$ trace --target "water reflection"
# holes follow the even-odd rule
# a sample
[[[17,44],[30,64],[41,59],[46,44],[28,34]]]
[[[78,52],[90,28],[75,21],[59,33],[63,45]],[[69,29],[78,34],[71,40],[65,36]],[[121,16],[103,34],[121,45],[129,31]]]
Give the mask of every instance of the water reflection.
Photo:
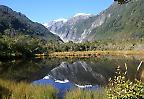
[[[82,61],[76,61],[78,62],[71,63],[71,64],[67,62],[63,62],[57,67],[51,70],[48,75],[43,78],[43,79],[36,81],[34,81],[34,84],[38,84],[45,85],[49,84],[53,86],[57,89],[59,90],[58,97],[59,95],[59,98],[63,96],[65,93],[67,91],[77,87],[84,89],[95,90],[99,87],[100,84],[104,84],[106,81],[105,77],[101,74],[93,71],[91,67],[92,66],[89,66],[86,62]]]
[[[126,63],[128,67],[127,77],[131,80],[133,81],[135,78],[140,79],[144,82],[144,62],[142,65],[139,70],[137,72],[137,68],[139,64],[142,59],[138,56],[134,57],[129,57],[125,56],[121,57],[105,56],[104,57],[96,58],[89,58],[77,59],[79,58],[72,59],[68,59],[48,58],[40,60],[41,59],[26,60],[22,60],[10,61],[0,62],[0,78],[3,79],[13,80],[20,81],[26,81],[33,82],[36,84],[50,84],[52,85],[59,90],[62,95],[65,91],[77,87],[85,89],[89,89],[93,90],[99,88],[100,86],[104,86],[107,85],[108,81],[109,78],[113,78],[115,76],[116,66],[120,66],[123,72],[125,72],[125,68],[124,64]]]
[[[0,79],[4,79],[17,81],[20,82],[18,81],[23,81],[32,82],[32,81],[40,79],[44,77],[50,70],[54,68],[53,66],[56,66],[60,63],[58,62],[56,63],[52,62],[53,60],[45,62],[47,61],[45,60],[16,60],[15,62],[10,60],[8,61],[4,61],[4,62],[2,61],[0,65]]]
[[[66,91],[70,90],[77,87],[84,89],[93,90],[95,90],[103,86],[107,85],[108,81],[109,78],[113,78],[115,76],[116,68],[117,66],[121,66],[122,71],[125,72],[125,68],[124,64],[127,63],[128,69],[127,76],[130,80],[134,80],[136,76],[139,80],[142,74],[143,76],[143,74],[141,71],[137,72],[137,67],[140,61],[135,59],[113,58],[112,57],[110,58],[90,59],[91,60],[87,59],[85,60],[81,59],[68,62],[70,61],[66,60],[68,61],[62,61],[58,66],[54,68],[42,79],[35,81],[34,80],[34,84],[38,84],[45,85],[49,84],[53,86],[60,91],[58,92],[59,99],[64,95]],[[143,67],[144,65],[142,64],[141,70],[143,70]]]
[[[66,79],[67,79],[72,82],[74,83],[81,84],[101,84],[105,82],[105,80],[104,76],[99,73],[93,71],[90,65],[89,66],[86,62],[82,61],[79,61],[75,62],[71,64],[67,62],[63,62],[57,67],[53,69],[49,72],[50,77],[54,79],[64,81]]]

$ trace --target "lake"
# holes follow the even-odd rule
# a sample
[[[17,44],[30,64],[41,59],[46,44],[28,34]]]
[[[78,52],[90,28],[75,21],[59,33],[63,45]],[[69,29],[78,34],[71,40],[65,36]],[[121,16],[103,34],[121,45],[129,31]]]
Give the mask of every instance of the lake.
[[[19,82],[20,81],[25,81],[29,82],[33,84],[47,85],[51,85],[56,88],[59,92],[58,95],[59,99],[60,99],[64,96],[65,92],[74,88],[79,88],[89,90],[96,90],[102,87],[107,85],[110,78],[114,78],[117,66],[121,66],[120,67],[123,73],[124,72],[126,71],[125,64],[126,63],[128,68],[126,77],[132,81],[136,78],[136,79],[140,79],[144,82],[144,64],[142,64],[139,69],[138,66],[143,59],[144,61],[144,57],[140,56],[99,56],[101,57],[89,58],[70,58],[72,59],[66,58],[48,58],[48,57],[43,59],[17,60],[1,60],[0,63],[0,78],[3,79],[14,80]]]

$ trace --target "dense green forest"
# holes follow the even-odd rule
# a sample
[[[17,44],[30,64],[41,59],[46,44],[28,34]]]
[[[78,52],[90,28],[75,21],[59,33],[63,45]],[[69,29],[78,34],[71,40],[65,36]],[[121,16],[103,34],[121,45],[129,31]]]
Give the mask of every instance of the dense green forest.
[[[3,56],[10,57],[14,56],[12,57],[25,57],[32,56],[36,53],[42,53],[47,52],[43,45],[44,44],[43,41],[37,38],[34,38],[27,35],[19,35],[21,34],[13,36],[12,37],[7,35],[1,35],[0,38],[0,55],[1,57]]]

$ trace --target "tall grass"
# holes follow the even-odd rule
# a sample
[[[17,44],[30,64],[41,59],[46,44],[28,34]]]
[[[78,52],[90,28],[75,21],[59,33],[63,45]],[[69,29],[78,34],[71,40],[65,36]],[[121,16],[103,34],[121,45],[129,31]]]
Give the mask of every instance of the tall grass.
[[[65,99],[107,99],[108,98],[106,94],[106,90],[104,89],[99,90],[95,91],[86,90],[76,89],[71,91],[70,91],[66,94]]]
[[[0,79],[0,99],[55,99],[57,98],[56,94],[58,93],[56,91],[53,87],[49,86],[44,86],[36,85],[28,84],[24,82],[17,83],[13,81],[3,80]]]

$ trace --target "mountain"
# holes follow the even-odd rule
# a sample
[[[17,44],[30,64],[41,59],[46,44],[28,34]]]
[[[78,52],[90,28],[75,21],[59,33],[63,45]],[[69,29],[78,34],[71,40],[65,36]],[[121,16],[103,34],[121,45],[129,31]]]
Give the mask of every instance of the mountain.
[[[131,2],[121,5],[115,3],[112,5],[106,10],[102,13],[99,15],[105,17],[105,22],[99,27],[94,28],[91,33],[88,37],[93,37],[93,40],[100,39],[112,39],[117,40],[132,39],[136,39],[143,38],[144,36],[144,10],[144,0],[131,0]]]
[[[67,23],[67,19],[62,18],[60,19],[59,19],[52,21],[48,23],[43,24],[44,26],[48,28],[48,27],[56,25],[54,26],[56,27],[61,27],[63,23],[64,24],[66,21]]]
[[[93,16],[95,15],[80,13],[79,13],[75,15],[69,19],[65,21],[63,20],[56,21],[52,21],[46,24],[44,24],[49,30],[55,34],[56,34],[61,37],[62,40],[66,42],[69,41],[76,41],[74,42],[80,41],[78,40],[82,38],[81,36],[83,32],[83,29],[87,27],[88,28],[89,28],[89,24],[86,25],[88,26],[83,25],[84,21],[92,17]],[[91,19],[89,23],[93,22],[91,21]]]
[[[23,14],[19,12],[14,11],[10,8],[6,6],[2,5],[0,5],[0,32],[1,36],[3,34],[7,34],[14,35],[20,33],[36,37],[46,40],[59,40],[57,41],[62,40],[59,37],[53,34],[46,28],[41,24],[36,22],[33,22],[29,19]]]
[[[79,14],[58,25],[57,22],[48,26],[47,28],[52,32],[60,36],[64,41],[68,41],[81,42],[85,41],[104,40],[110,40],[108,39],[116,40],[135,39],[143,38],[144,36],[144,6],[144,0],[131,0],[131,1],[125,4],[119,5],[121,4],[114,3],[107,9],[102,12],[98,15],[95,15]]]

